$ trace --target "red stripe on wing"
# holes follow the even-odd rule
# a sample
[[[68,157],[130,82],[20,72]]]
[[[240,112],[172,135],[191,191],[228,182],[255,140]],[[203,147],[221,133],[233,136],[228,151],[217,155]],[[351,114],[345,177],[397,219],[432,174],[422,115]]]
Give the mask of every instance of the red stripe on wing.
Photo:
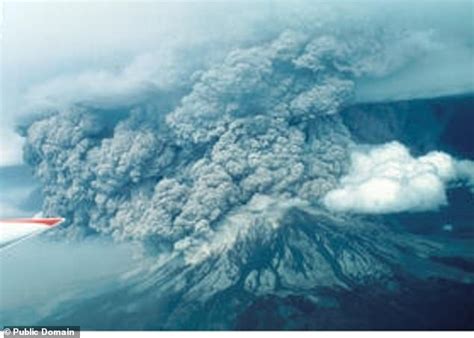
[[[0,223],[29,223],[40,224],[53,227],[63,222],[65,220],[62,218],[22,218],[18,219],[8,219],[0,220]]]

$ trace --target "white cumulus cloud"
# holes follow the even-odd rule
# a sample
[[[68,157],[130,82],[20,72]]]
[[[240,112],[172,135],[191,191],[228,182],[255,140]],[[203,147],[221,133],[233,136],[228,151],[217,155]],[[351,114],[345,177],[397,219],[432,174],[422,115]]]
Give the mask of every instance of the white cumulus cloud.
[[[412,156],[405,146],[397,142],[392,142],[378,146],[360,146],[351,153],[351,164],[348,174],[341,178],[339,187],[328,192],[323,199],[323,203],[330,209],[337,211],[344,211],[360,213],[372,213],[377,214],[410,211],[423,211],[436,209],[447,204],[446,192],[448,183],[462,180],[466,180],[469,185],[473,183],[474,173],[474,162],[466,160],[458,161],[446,153],[434,151],[417,158]]]

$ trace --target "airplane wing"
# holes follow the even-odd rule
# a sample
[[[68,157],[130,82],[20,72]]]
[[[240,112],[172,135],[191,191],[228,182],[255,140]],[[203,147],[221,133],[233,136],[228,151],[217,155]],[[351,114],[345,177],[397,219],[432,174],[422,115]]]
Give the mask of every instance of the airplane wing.
[[[52,228],[64,222],[64,218],[22,218],[16,219],[0,220],[0,250],[20,242],[26,239],[34,236],[42,232]]]

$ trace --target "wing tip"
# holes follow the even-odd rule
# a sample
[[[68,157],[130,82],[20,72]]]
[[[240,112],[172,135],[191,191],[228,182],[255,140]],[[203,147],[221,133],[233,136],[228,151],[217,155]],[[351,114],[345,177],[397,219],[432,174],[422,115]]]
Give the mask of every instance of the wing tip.
[[[52,227],[56,226],[64,222],[66,218],[60,217],[53,217],[49,218],[20,218],[4,219],[0,220],[0,223],[29,223],[40,224]]]

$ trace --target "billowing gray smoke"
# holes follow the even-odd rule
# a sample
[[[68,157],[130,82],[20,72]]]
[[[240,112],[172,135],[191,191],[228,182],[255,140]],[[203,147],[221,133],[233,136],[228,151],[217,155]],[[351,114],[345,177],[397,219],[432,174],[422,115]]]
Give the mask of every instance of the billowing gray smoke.
[[[25,158],[42,182],[45,191],[44,214],[67,217],[70,233],[94,230],[117,238],[139,240],[160,248],[172,248],[177,241],[186,238],[208,238],[228,221],[229,216],[263,196],[278,200],[296,199],[304,204],[317,205],[321,197],[333,188],[347,167],[350,136],[337,113],[353,100],[355,80],[362,76],[378,76],[399,68],[400,60],[394,63],[390,58],[393,46],[410,44],[414,37],[406,33],[390,34],[395,40],[386,46],[374,32],[359,34],[350,39],[337,32],[301,32],[288,30],[260,45],[234,49],[219,63],[190,75],[189,83],[164,92],[157,89],[156,95],[130,109],[100,110],[84,103],[57,111],[31,123],[26,130]]]
[[[347,148],[350,143],[350,136],[336,113],[352,101],[355,77],[374,71],[374,55],[361,48],[369,45],[371,53],[377,41],[358,41],[348,44],[329,35],[317,36],[288,31],[260,46],[234,50],[219,64],[193,75],[192,88],[168,114],[159,108],[170,103],[146,102],[127,112],[105,112],[85,107],[72,107],[31,123],[27,130],[26,160],[33,166],[45,189],[44,214],[65,216],[74,229],[91,229],[103,233],[110,233],[117,238],[129,238],[171,244],[184,237],[212,233],[237,208],[247,204],[256,194],[288,199],[298,198],[313,204],[335,184],[347,165]]]

